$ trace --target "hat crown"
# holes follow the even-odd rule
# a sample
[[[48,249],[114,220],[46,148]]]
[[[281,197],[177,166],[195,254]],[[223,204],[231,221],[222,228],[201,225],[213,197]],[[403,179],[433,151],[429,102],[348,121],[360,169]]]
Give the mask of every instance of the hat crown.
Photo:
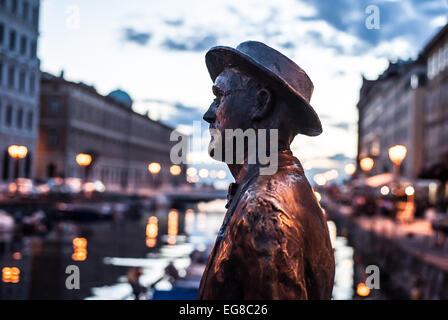
[[[217,46],[210,49],[205,56],[206,65],[212,80],[215,81],[219,74],[227,68],[232,68],[236,67],[248,73],[265,81],[271,86],[274,91],[283,97],[284,101],[288,102],[289,106],[300,112],[297,114],[296,123],[299,133],[311,136],[316,136],[322,133],[322,126],[319,117],[310,104],[310,101],[314,86],[307,74],[296,64],[291,60],[276,50],[258,41],[246,41],[234,48],[223,46]]]
[[[307,103],[309,103],[313,92],[314,87],[312,82],[304,70],[299,67],[296,63],[278,51],[258,41],[247,41],[238,45],[236,49],[249,57],[269,70],[280,78],[295,90],[300,93]]]

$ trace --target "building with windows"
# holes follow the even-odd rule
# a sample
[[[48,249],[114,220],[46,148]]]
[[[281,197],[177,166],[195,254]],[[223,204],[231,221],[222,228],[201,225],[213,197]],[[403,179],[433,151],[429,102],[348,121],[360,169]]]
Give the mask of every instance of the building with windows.
[[[397,144],[406,145],[408,152],[402,166],[402,174],[411,179],[415,179],[422,175],[422,171],[428,172],[431,167],[443,165],[448,167],[448,32],[447,24],[429,42],[421,52],[417,61],[400,61],[396,63],[391,63],[386,71],[374,81],[363,79],[358,106],[359,117],[358,124],[358,166],[360,159],[367,156],[372,157],[375,162],[371,175],[392,171],[393,166],[388,156],[388,148]]]
[[[38,131],[40,62],[36,54],[39,33],[38,29],[40,0],[0,0],[0,183],[9,181],[16,176],[33,177],[33,164]],[[10,145],[18,145],[25,146],[28,151],[26,158],[15,163],[7,152]]]
[[[426,168],[441,163],[448,163],[448,24],[426,45],[422,52],[423,57],[427,60],[427,79],[426,92],[424,104],[424,124],[425,142],[423,152]]]
[[[407,146],[407,155],[401,166],[402,175],[412,179],[418,177],[422,164],[423,129],[421,120],[424,94],[424,85],[426,74],[426,66],[422,60],[414,61],[409,60],[390,63],[388,69],[374,81],[364,79],[360,93],[360,99],[357,105],[359,114],[358,131],[358,165],[360,159],[368,156],[374,159],[374,166],[370,173],[374,175],[393,171],[393,164],[389,158],[388,151],[390,147],[398,144]]]
[[[185,165],[181,165],[181,170],[171,170],[170,152],[172,147],[178,141],[170,141],[170,136],[174,129],[153,120],[132,110],[132,100],[126,92],[117,89],[106,96],[99,94],[94,88],[83,83],[76,83],[65,80],[62,72],[59,77],[43,72],[41,80],[40,120],[36,162],[36,178],[44,180],[53,177],[76,177],[102,181],[108,191],[127,192],[134,192],[162,184],[177,185],[185,182]],[[92,161],[87,170],[78,164],[75,157],[81,153],[91,155]],[[160,165],[160,172],[149,174],[148,165],[153,162]]]

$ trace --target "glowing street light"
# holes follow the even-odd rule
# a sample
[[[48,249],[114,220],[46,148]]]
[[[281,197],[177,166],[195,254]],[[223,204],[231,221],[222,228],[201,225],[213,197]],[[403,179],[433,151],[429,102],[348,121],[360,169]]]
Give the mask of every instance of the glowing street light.
[[[414,195],[415,191],[414,187],[412,186],[407,186],[405,189],[405,194],[410,197]]]
[[[8,152],[11,157],[15,159],[21,159],[25,158],[28,152],[28,150],[26,146],[24,146],[12,145],[8,147]]]
[[[401,145],[396,145],[389,148],[388,152],[390,160],[397,166],[400,166],[402,162],[406,156],[407,152],[407,148],[405,146]]]
[[[83,176],[84,183],[87,181],[88,177],[88,168],[92,162],[92,156],[89,154],[84,153],[81,153],[77,154],[75,159],[77,164],[82,167],[84,168],[84,178]]]
[[[207,169],[203,168],[204,169],[199,170],[199,176],[202,178],[207,178],[209,174],[209,171]]]
[[[394,163],[394,173],[396,177],[398,177],[400,173],[400,166],[402,162],[405,158],[407,153],[407,148],[403,145],[396,145],[389,148],[388,152],[390,160]]]
[[[25,158],[28,152],[28,150],[26,146],[12,145],[8,147],[8,153],[15,161],[15,178],[19,178],[19,160]]]
[[[367,285],[363,283],[359,283],[357,287],[357,294],[362,297],[367,297],[370,293],[370,289]]]
[[[356,166],[354,164],[350,163],[349,163],[345,165],[344,170],[347,175],[352,175],[354,174],[356,170]]]
[[[154,162],[153,162],[148,165],[148,170],[151,174],[152,178],[152,184],[155,189],[156,185],[155,176],[161,171],[161,167],[160,163]]]
[[[323,173],[323,175],[326,180],[326,181],[330,181],[338,178],[339,174],[337,170],[333,169],[328,171],[327,171]]]
[[[90,165],[92,161],[92,159],[91,155],[82,153],[81,153],[77,155],[76,156],[76,160],[77,164],[83,167],[86,167]]]
[[[390,188],[387,186],[382,186],[380,190],[380,193],[385,196],[389,194],[390,192]]]
[[[152,174],[154,175],[159,173],[161,171],[161,167],[160,163],[154,162],[153,162],[148,165],[148,171]]]
[[[374,164],[374,160],[373,159],[369,157],[366,157],[362,159],[361,158],[360,163],[361,169],[366,172],[368,172],[372,169]]]
[[[196,176],[197,174],[197,169],[193,167],[191,167],[186,170],[187,176],[192,177],[192,176]]]
[[[327,181],[324,175],[322,174],[316,174],[313,178],[314,181],[317,185],[322,186],[326,184],[327,182]]]
[[[180,166],[178,165],[172,165],[170,168],[170,173],[174,176],[176,176],[180,175],[182,171]]]
[[[225,171],[223,170],[219,170],[217,173],[217,177],[220,179],[225,179],[227,175]]]

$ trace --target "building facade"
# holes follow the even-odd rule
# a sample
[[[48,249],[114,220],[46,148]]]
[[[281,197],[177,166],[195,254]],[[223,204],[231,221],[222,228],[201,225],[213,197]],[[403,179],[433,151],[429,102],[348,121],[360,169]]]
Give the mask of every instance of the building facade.
[[[408,153],[402,165],[402,173],[410,179],[416,179],[422,176],[427,176],[433,167],[448,167],[448,24],[433,37],[423,49],[416,61],[399,62],[395,64],[390,64],[388,69],[376,80],[371,81],[364,79],[358,104],[359,119],[358,124],[358,167],[360,158],[367,156],[374,158],[375,163],[371,175],[385,172],[392,172],[392,164],[388,157],[388,148],[398,143],[407,146]]]
[[[416,61],[399,61],[395,63],[390,63],[388,69],[374,81],[364,79],[360,93],[360,99],[357,105],[359,114],[358,131],[358,161],[366,156],[374,159],[374,165],[369,174],[374,175],[393,171],[393,164],[389,158],[388,151],[390,147],[399,144],[407,147],[407,155],[401,166],[401,174],[411,179],[417,178],[422,165],[423,130],[422,119],[424,92],[424,86],[426,74],[426,66],[422,60]]]
[[[40,62],[36,54],[39,33],[38,29],[40,0],[0,0],[0,184],[13,180],[16,176],[27,177],[32,177],[36,146],[38,134],[39,97],[40,73]],[[8,153],[8,148],[12,145],[19,145],[27,147],[28,152],[26,158],[17,162],[12,159]]]
[[[112,91],[108,96],[102,96],[92,87],[82,83],[76,83],[65,80],[62,73],[59,77],[43,72],[41,82],[41,101],[39,135],[36,162],[36,178],[43,180],[53,177],[74,177],[85,178],[86,173],[88,180],[101,180],[108,191],[133,192],[162,184],[176,185],[185,182],[185,166],[181,165],[181,175],[174,175],[169,171],[172,164],[170,160],[171,147],[176,143],[170,141],[171,128],[133,111],[131,97],[121,90]],[[76,156],[81,153],[92,155],[92,162],[87,171],[76,163]],[[160,164],[161,170],[157,174],[151,175],[148,170],[148,165],[153,162]]]
[[[427,79],[426,92],[424,104],[424,123],[425,141],[423,153],[425,163],[427,167],[441,163],[448,163],[448,24],[427,44],[422,53],[427,62]]]

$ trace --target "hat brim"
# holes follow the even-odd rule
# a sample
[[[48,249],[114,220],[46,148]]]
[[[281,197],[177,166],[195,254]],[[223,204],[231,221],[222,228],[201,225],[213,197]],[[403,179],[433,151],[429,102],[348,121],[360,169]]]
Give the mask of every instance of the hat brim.
[[[298,127],[298,133],[310,136],[319,136],[322,132],[322,126],[319,117],[313,108],[300,93],[279,76],[250,57],[239,51],[233,48],[224,46],[218,46],[210,49],[206,55],[206,65],[212,80],[215,81],[216,77],[223,71],[228,68],[235,67],[268,81],[294,108],[296,105],[300,115]]]

